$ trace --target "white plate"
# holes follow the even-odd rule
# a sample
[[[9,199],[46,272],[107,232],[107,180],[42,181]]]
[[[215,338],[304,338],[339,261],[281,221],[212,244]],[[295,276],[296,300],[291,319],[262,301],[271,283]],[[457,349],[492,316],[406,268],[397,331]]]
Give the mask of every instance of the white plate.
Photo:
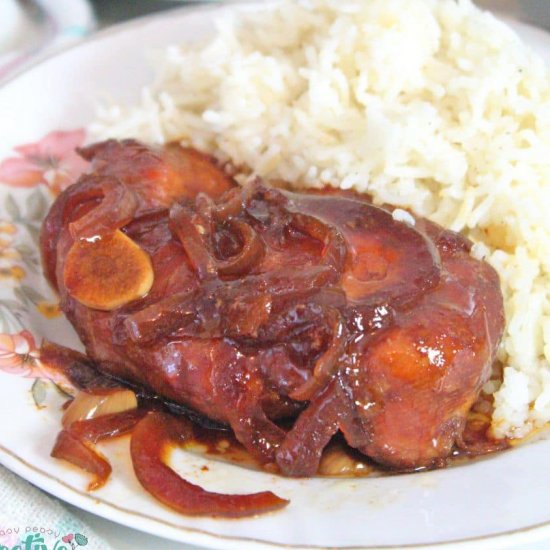
[[[0,462],[37,486],[84,509],[125,525],[179,541],[220,548],[272,547],[280,545],[345,548],[435,544],[462,540],[466,546],[491,548],[550,537],[550,441],[543,440],[464,466],[420,474],[353,480],[319,479],[299,480],[285,479],[179,453],[175,458],[178,471],[207,488],[239,492],[270,489],[292,501],[286,510],[257,518],[232,521],[182,517],[159,504],[139,487],[129,462],[127,439],[102,446],[114,465],[113,477],[103,489],[89,495],[85,490],[87,476],[48,456],[59,427],[61,398],[51,389],[38,392],[39,399],[45,399],[46,407],[38,411],[31,396],[32,377],[41,376],[36,367],[24,363],[29,335],[24,332],[19,338],[0,336]],[[212,16],[225,7],[164,14],[103,33],[25,72],[0,89],[0,118],[2,122],[1,159],[18,157],[13,149],[17,145],[36,142],[53,130],[74,131],[92,120],[96,98],[109,96],[121,101],[136,101],[141,87],[152,79],[147,52],[157,47],[201,37],[212,29]],[[84,137],[77,132],[54,135],[37,147],[19,151],[20,161],[3,165],[4,177],[27,187],[0,185],[0,274],[5,279],[0,292],[0,333],[14,333],[27,329],[35,334],[74,347],[78,342],[67,321],[55,316],[55,298],[40,275],[33,237],[46,204],[54,197],[51,190],[65,182],[63,170],[74,168],[65,151]],[[63,157],[60,168],[31,170],[35,159],[20,160],[24,156]],[[523,31],[546,55],[550,54],[549,36],[523,27]],[[3,371],[10,370],[27,376],[17,376]],[[17,344],[15,356],[8,347]],[[209,472],[200,469],[207,462]]]
[[[18,0],[1,0],[0,9],[0,82],[7,78],[13,71],[18,70],[27,65],[34,59],[38,57],[42,58],[51,53],[79,40],[90,32],[95,26],[95,20],[93,12],[88,0],[35,0],[36,6],[28,2],[23,3]]]

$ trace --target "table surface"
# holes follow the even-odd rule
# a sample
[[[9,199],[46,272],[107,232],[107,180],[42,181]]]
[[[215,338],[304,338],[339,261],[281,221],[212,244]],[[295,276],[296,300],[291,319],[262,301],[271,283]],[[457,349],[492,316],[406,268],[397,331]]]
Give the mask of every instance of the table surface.
[[[157,12],[188,4],[201,3],[201,0],[91,0],[100,26],[103,27],[150,13]],[[479,5],[485,8],[499,11],[516,17],[521,20],[550,30],[550,0],[473,0]],[[202,0],[202,3],[215,0]]]
[[[180,544],[158,537],[146,534],[120,525],[64,503],[64,506],[86,523],[108,542],[116,550],[150,550],[162,548],[169,548],[175,550],[200,550],[195,546]],[[198,3],[173,0],[91,0],[98,20],[98,28],[104,28],[116,23],[151,13],[170,9],[187,4]],[[540,25],[550,29],[550,0],[479,0],[477,3],[491,9],[497,9],[511,14],[527,22],[536,22]],[[547,550],[550,546],[549,542],[542,541],[537,543],[513,547],[519,550]]]

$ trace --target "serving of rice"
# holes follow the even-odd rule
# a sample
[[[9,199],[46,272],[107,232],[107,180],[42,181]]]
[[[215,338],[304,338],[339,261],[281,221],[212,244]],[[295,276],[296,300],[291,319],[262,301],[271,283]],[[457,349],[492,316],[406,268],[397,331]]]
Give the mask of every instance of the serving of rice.
[[[216,34],[205,43],[167,48],[159,62],[157,82],[143,93],[140,105],[102,107],[90,130],[95,139],[134,137],[152,142],[180,140],[267,178],[285,179],[301,187],[318,187],[328,184],[371,194],[375,201],[402,207],[464,234],[474,241],[473,254],[490,262],[500,274],[508,324],[498,357],[504,368],[504,383],[488,382],[484,391],[494,394],[493,432],[498,436],[521,437],[550,420],[550,216],[546,213],[550,202],[550,70],[507,26],[465,0],[289,0],[233,14],[218,21]]]

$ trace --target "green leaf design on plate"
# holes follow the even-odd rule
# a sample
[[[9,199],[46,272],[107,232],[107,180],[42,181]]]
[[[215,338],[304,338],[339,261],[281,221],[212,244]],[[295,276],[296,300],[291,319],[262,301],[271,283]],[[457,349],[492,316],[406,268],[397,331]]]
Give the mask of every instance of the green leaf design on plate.
[[[29,308],[33,306],[33,303],[22,289],[22,287],[15,287],[13,290],[15,297],[20,304],[20,309],[22,305],[25,308]]]
[[[86,546],[88,543],[88,538],[83,535],[79,533],[76,533],[74,539],[76,543],[80,546]]]
[[[24,224],[35,244],[38,245],[39,241],[40,230],[40,226],[29,222]]]
[[[0,307],[2,306],[7,308],[11,310],[19,310],[23,309],[21,303],[15,300],[8,299],[4,299],[0,301]]]
[[[16,250],[19,254],[25,266],[35,273],[39,272],[40,263],[34,249],[26,244],[21,244],[15,247]]]
[[[37,408],[41,409],[45,407],[45,403],[47,396],[48,384],[45,380],[41,379],[36,379],[32,386],[31,391],[34,402]]]
[[[28,220],[41,221],[44,217],[48,206],[47,201],[44,196],[38,188],[32,194],[28,196],[26,200],[27,216],[26,216]]]
[[[6,210],[12,221],[21,221],[21,212],[19,207],[12,195],[11,194],[6,197],[5,206]]]
[[[25,296],[32,304],[36,305],[40,302],[46,301],[43,295],[41,294],[33,288],[29,286],[25,285],[21,285],[20,288],[21,291]]]
[[[20,303],[14,300],[0,300],[0,332],[4,333],[17,332],[23,328],[22,316],[21,314],[24,310],[24,306]]]

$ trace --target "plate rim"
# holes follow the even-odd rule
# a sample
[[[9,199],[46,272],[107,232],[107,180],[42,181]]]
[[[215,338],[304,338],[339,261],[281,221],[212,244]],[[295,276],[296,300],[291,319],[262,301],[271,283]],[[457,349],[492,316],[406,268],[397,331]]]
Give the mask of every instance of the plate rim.
[[[0,444],[0,464],[26,481],[33,484],[52,496],[102,518],[112,521],[116,524],[120,522],[108,515],[110,509],[124,515],[129,521],[123,525],[130,528],[169,540],[184,543],[205,545],[210,548],[255,549],[270,550],[284,548],[292,548],[298,550],[320,550],[327,547],[319,545],[290,545],[242,536],[220,535],[207,530],[183,526],[127,509],[102,499],[67,483],[48,472],[34,466],[24,459]],[[550,520],[534,525],[500,533],[441,542],[367,546],[363,545],[337,546],[337,550],[432,550],[436,549],[447,550],[469,550],[473,548],[477,550],[496,550],[500,548],[508,548],[513,545],[534,543],[550,537]],[[153,530],[149,523],[160,524],[169,529],[168,533],[160,534]],[[189,539],[183,540],[175,534],[171,535],[172,531],[189,535]],[[91,501],[100,508],[95,509],[85,508],[84,504]],[[145,525],[136,522],[145,521]]]
[[[238,4],[254,3],[256,0],[198,0],[201,3],[185,5],[167,9],[160,12],[143,15],[134,18],[128,21],[116,23],[87,36],[77,42],[69,44],[37,58],[29,63],[19,67],[9,74],[6,78],[1,80],[0,85],[0,91],[7,87],[15,80],[21,76],[59,56],[94,42],[99,41],[106,37],[148,24],[151,20],[161,19],[175,13],[185,13],[214,10],[222,8],[227,5]]]
[[[54,475],[33,465],[0,443],[0,464],[9,470],[52,496],[77,507],[82,510],[118,524],[168,540],[188,544],[199,544],[209,548],[238,549],[261,549],[270,550],[284,548],[292,548],[298,550],[319,550],[327,547],[319,545],[291,545],[247,537],[218,534],[207,530],[183,526],[134,511],[112,503],[71,485],[58,478]],[[259,0],[214,0],[206,2],[171,8],[158,13],[143,15],[128,21],[112,25],[93,34],[76,43],[68,45],[17,69],[0,83],[0,93],[14,81],[51,60],[95,42],[148,24],[152,21],[164,19],[173,15],[221,10],[229,6],[242,6],[257,4]],[[531,544],[550,538],[550,518],[546,521],[524,527],[496,533],[440,542],[393,545],[365,545],[337,546],[338,550],[385,550],[400,549],[411,550],[434,549],[451,550],[492,549],[507,548],[519,544]],[[513,22],[519,28],[523,27],[538,33],[550,34],[543,29],[516,19],[508,19],[507,23]],[[123,524],[108,515],[111,509],[122,515],[129,521]],[[152,528],[157,524],[168,528],[170,532],[160,534]],[[95,504],[97,508],[90,508],[87,504]],[[184,541],[178,533],[187,535]]]
[[[13,76],[17,76],[42,61],[47,59],[64,50],[71,45],[79,44],[78,39],[86,36],[97,28],[97,18],[89,0],[41,0],[40,6],[46,20],[41,27],[46,30],[46,36],[37,44],[26,44],[0,53],[0,88],[5,84],[11,81]],[[61,45],[65,43],[65,48]]]

